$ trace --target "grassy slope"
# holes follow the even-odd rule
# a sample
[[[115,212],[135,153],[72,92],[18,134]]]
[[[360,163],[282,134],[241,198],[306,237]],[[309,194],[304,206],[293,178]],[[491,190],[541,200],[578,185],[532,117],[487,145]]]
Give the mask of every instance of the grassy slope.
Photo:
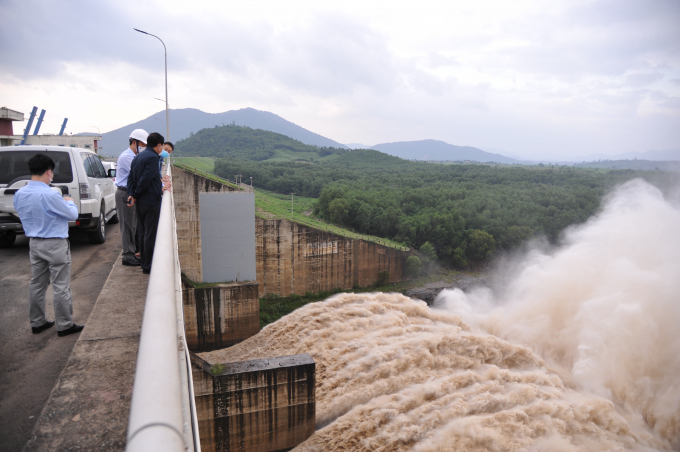
[[[214,169],[214,159],[209,157],[186,157],[182,158],[173,158],[172,161],[193,167],[205,172],[212,173]]]
[[[283,218],[318,229],[325,230],[341,236],[373,242],[394,248],[403,249],[403,245],[390,240],[368,235],[358,234],[346,229],[307,216],[302,213],[312,209],[315,199],[301,196],[295,196],[292,217],[291,213],[291,200],[290,195],[283,195],[260,189],[255,190],[257,216],[264,218]],[[211,173],[214,168],[214,159],[204,157],[193,157],[191,158],[173,158],[173,163],[177,163],[181,167],[186,164],[189,171],[195,168],[204,173]],[[210,178],[233,186],[234,184],[213,174],[201,174]]]

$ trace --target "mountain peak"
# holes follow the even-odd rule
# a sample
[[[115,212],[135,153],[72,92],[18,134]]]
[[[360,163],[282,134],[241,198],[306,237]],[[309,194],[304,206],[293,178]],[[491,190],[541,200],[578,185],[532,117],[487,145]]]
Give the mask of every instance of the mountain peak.
[[[174,142],[189,137],[191,133],[195,133],[203,129],[233,123],[237,125],[274,132],[287,136],[308,145],[323,147],[348,148],[346,146],[337,142],[305,129],[273,113],[248,107],[219,113],[208,113],[194,108],[170,109],[170,126],[171,133],[169,139]],[[132,130],[142,128],[150,132],[159,131],[164,135],[165,125],[165,111],[163,110],[142,120],[103,134],[102,144],[104,155],[117,156],[128,147],[128,137]]]

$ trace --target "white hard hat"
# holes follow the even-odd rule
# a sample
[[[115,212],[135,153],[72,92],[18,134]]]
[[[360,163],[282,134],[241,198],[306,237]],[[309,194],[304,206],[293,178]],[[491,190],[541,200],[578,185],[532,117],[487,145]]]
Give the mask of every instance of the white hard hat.
[[[131,133],[130,138],[137,140],[141,142],[146,143],[149,135],[145,130],[141,129],[136,129]]]

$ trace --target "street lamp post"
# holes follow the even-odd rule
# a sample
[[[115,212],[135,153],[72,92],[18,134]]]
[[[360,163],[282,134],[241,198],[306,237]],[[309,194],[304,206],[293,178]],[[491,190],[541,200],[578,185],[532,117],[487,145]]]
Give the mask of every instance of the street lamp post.
[[[164,47],[165,63],[165,93],[166,115],[166,138],[165,136],[166,141],[170,141],[169,130],[169,114],[168,99],[167,76],[167,49],[162,39],[157,36],[138,29],[134,28],[135,31],[157,38],[161,42]]]

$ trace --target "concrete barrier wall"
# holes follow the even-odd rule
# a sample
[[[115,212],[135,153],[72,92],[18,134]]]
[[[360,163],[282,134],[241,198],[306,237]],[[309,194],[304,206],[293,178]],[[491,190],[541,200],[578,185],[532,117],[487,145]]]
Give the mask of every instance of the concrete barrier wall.
[[[259,284],[260,296],[270,293],[285,296],[295,293],[301,295],[308,291],[313,292],[328,291],[336,288],[349,289],[355,286],[369,287],[377,281],[379,272],[386,270],[390,275],[390,283],[404,280],[403,266],[406,259],[411,253],[364,241],[352,239],[285,220],[269,220],[257,218],[256,224],[257,279]]]
[[[202,267],[201,236],[200,224],[199,193],[242,192],[237,189],[194,174],[174,166],[172,170],[175,213],[177,225],[177,235],[179,256],[182,272],[193,281],[203,281]]]
[[[315,364],[312,358],[307,354],[214,365],[192,354],[192,369],[202,452],[224,451],[263,452],[290,450],[315,432]]]
[[[185,329],[187,345],[192,352],[209,351],[224,348],[240,342],[258,333],[260,328],[258,286],[257,282],[250,282],[223,284],[201,288],[194,288],[184,284],[182,289],[183,295]]]

